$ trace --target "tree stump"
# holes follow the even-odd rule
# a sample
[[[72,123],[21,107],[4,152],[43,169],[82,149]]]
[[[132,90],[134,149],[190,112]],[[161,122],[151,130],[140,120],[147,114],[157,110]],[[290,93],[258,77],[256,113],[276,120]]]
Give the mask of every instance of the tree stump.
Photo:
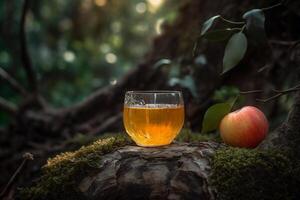
[[[97,171],[83,178],[78,184],[79,189],[87,199],[174,199],[214,199],[214,189],[210,187],[208,178],[211,170],[210,163],[210,158],[220,144],[209,142],[195,144],[181,143],[173,144],[169,146],[152,148],[146,148],[135,146],[127,146],[119,149],[102,157],[100,166]]]

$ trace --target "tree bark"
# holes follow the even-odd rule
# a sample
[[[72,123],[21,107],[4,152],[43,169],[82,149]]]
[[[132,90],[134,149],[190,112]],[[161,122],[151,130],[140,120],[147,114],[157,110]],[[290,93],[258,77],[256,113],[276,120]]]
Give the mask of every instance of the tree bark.
[[[217,143],[202,143],[198,144],[173,144],[167,147],[155,148],[145,148],[134,146],[128,146],[120,149],[112,153],[103,156],[99,169],[91,175],[84,178],[78,185],[79,189],[87,199],[154,199],[168,199],[172,200],[181,199],[205,199],[210,200],[215,199],[214,188],[211,188],[208,178],[210,173],[210,158],[219,146]]]
[[[260,146],[260,148],[264,149],[273,148],[282,148],[287,149],[297,156],[299,156],[300,154],[300,149],[299,145],[300,141],[300,92],[297,92],[294,99],[294,103],[286,119],[278,129],[271,133],[269,135],[265,140]]]

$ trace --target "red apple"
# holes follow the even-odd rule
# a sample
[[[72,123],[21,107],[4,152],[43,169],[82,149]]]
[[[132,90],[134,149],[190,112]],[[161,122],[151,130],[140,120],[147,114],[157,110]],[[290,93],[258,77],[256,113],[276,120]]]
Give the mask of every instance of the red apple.
[[[225,143],[232,146],[239,147],[253,148],[257,146],[266,136],[269,127],[268,122],[263,112],[257,108],[252,106],[246,106],[239,110],[230,113],[225,116],[222,120],[220,124],[220,131],[221,137]]]

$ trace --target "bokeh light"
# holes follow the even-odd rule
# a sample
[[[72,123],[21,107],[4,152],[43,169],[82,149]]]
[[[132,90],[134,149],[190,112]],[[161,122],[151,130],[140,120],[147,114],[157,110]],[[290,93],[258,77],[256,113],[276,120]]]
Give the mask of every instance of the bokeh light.
[[[113,64],[116,63],[117,59],[117,56],[115,54],[111,53],[107,53],[105,56],[105,61],[106,59],[107,63]]]
[[[145,13],[147,9],[147,5],[143,2],[141,2],[135,5],[137,6],[135,8],[137,12],[141,14]]]
[[[97,6],[101,7],[106,5],[107,1],[108,0],[96,0],[94,1]]]
[[[75,59],[75,54],[71,51],[65,51],[63,55],[63,57],[65,61],[70,63],[74,61]]]
[[[165,20],[161,18],[157,20],[155,25],[155,29],[157,34],[161,34],[162,32],[162,26],[164,21]]]

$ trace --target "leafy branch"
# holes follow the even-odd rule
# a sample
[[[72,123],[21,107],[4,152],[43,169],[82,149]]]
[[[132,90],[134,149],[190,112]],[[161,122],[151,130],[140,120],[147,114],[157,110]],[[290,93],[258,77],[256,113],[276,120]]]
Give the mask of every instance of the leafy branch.
[[[221,75],[229,71],[238,65],[245,55],[247,50],[248,45],[248,37],[256,46],[266,41],[265,28],[265,17],[264,12],[275,8],[282,5],[282,2],[281,2],[272,6],[260,9],[254,9],[250,10],[243,14],[244,21],[239,21],[239,22],[226,19],[220,15],[213,16],[203,23],[200,36],[195,44],[193,51],[193,56],[195,56],[198,47],[198,43],[203,39],[216,42],[228,40],[225,49],[223,60],[223,69]],[[212,29],[218,20],[227,23],[231,27],[222,29]]]

